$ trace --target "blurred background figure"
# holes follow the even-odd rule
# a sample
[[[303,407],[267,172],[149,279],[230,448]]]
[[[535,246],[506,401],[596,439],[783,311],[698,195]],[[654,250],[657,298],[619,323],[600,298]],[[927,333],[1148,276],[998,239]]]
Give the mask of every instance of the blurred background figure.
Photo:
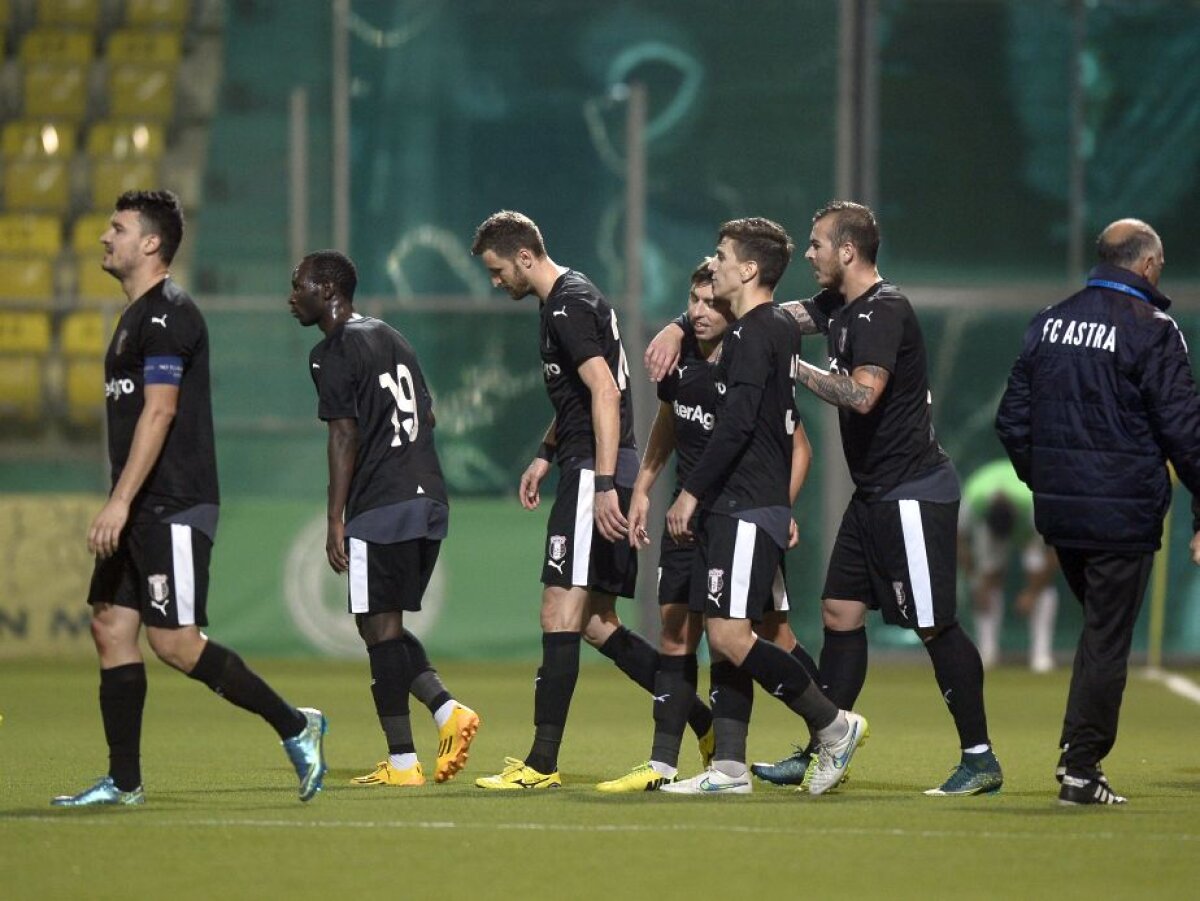
[[[991,668],[998,662],[1005,609],[1005,587],[1014,555],[1019,555],[1025,580],[1014,601],[1017,612],[1029,620],[1029,666],[1034,672],[1043,673],[1054,669],[1052,646],[1058,599],[1055,577],[1057,563],[1054,553],[1034,530],[1032,493],[1020,480],[1007,459],[986,463],[965,481],[959,519],[958,557],[971,597],[976,642],[985,668]]]

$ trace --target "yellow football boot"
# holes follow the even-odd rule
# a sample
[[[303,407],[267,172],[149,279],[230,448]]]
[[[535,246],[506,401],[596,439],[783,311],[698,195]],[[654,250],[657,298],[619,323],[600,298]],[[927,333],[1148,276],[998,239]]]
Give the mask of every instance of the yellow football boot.
[[[469,748],[478,730],[481,720],[473,710],[457,703],[451,715],[439,731],[439,745],[434,777],[435,782],[440,783],[450,780],[465,766],[469,756]]]
[[[669,784],[675,781],[675,776],[667,776],[657,771],[647,762],[634,767],[629,773],[616,779],[602,782],[595,786],[598,791],[608,793],[616,793],[654,791],[664,784]]]
[[[504,769],[497,775],[476,779],[475,785],[480,788],[496,790],[549,789],[562,787],[561,775],[557,771],[550,774],[543,774],[526,765],[523,760],[506,757]]]
[[[403,770],[399,770],[392,766],[387,759],[379,763],[374,771],[368,774],[351,779],[351,784],[359,786],[380,786],[387,785],[401,787],[411,787],[425,785],[425,779],[422,766],[419,761],[411,767]]]

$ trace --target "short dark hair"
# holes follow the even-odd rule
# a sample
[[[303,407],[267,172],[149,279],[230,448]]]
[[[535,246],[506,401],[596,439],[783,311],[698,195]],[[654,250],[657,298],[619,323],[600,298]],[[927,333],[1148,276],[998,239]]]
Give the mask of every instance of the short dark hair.
[[[302,261],[302,265],[307,264],[312,282],[318,285],[328,284],[333,286],[341,297],[352,302],[357,284],[357,271],[354,262],[344,254],[336,250],[321,250],[307,255]]]
[[[166,190],[146,191],[142,189],[124,192],[116,201],[115,208],[118,212],[132,210],[137,212],[143,233],[155,234],[161,239],[158,254],[166,265],[171,263],[182,241],[184,222],[184,217],[178,197],[173,192]]]
[[[519,212],[507,210],[501,210],[491,215],[480,224],[476,230],[471,248],[472,255],[478,256],[489,250],[506,259],[514,258],[521,249],[527,249],[537,258],[546,256],[545,246],[539,229],[535,222],[527,216]]]
[[[693,290],[699,286],[710,284],[712,283],[712,272],[710,268],[711,257],[704,257],[693,270],[690,277],[690,285]]]
[[[871,263],[876,263],[881,239],[879,228],[873,211],[865,205],[849,201],[834,200],[828,203],[814,214],[813,223],[829,216],[834,216],[832,237],[836,247],[849,242]]]
[[[718,240],[727,238],[736,244],[739,260],[756,262],[759,267],[759,281],[765,287],[774,289],[787,267],[794,250],[794,243],[782,226],[771,220],[759,216],[726,221],[720,228]]]
[[[1119,241],[1111,241],[1105,237],[1111,227],[1106,227],[1097,239],[1097,249],[1099,261],[1120,268],[1129,268],[1137,264],[1148,255],[1157,253],[1161,245],[1160,238],[1153,228],[1146,224],[1139,222]]]

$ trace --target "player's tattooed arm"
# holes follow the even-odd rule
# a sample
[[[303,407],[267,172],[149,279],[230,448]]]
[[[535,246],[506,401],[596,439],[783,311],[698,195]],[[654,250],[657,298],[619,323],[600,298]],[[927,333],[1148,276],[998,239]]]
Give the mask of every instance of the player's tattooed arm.
[[[819,334],[821,330],[804,303],[800,301],[793,301],[780,304],[780,308],[791,316],[797,323],[802,334],[807,335]]]
[[[797,379],[816,395],[832,405],[866,415],[873,410],[886,387],[891,374],[881,366],[867,365],[856,367],[850,376],[824,371],[802,361],[797,373]]]

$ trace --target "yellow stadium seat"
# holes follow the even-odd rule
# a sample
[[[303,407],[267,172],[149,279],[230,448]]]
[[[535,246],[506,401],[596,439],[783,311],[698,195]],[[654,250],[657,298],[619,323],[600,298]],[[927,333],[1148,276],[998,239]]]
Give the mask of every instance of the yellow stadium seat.
[[[0,302],[50,302],[54,295],[53,261],[45,257],[0,257]]]
[[[81,215],[76,219],[71,228],[70,248],[77,255],[94,258],[98,265],[101,255],[100,236],[107,230],[112,212],[93,212]],[[110,209],[117,196],[115,196],[109,200]]]
[[[123,63],[177,65],[182,57],[182,44],[181,35],[175,32],[159,30],[129,29],[120,29],[111,35],[107,44],[106,56],[111,64]]]
[[[63,321],[60,334],[60,346],[63,354],[69,357],[103,357],[119,317],[95,311],[77,311],[67,315]]]
[[[21,354],[17,355],[0,355],[0,418],[34,422],[41,420],[44,376],[44,356]]]
[[[87,82],[88,64],[30,63],[24,67],[23,98],[24,102],[23,115],[28,118],[65,119],[75,121],[83,119],[87,110]]]
[[[0,353],[7,354],[16,353],[45,354],[49,351],[51,332],[49,314],[44,312],[12,311],[0,310]]]
[[[120,160],[102,159],[92,161],[91,170],[90,195],[93,209],[112,205],[118,196],[126,191],[139,189],[150,190],[157,188],[158,174],[158,164],[151,160]]]
[[[41,211],[64,212],[68,209],[70,201],[70,189],[68,165],[64,162],[53,160],[11,160],[3,168],[4,202],[6,209],[14,211]]]
[[[86,257],[82,257],[76,262],[77,288],[79,301],[85,306],[110,305],[126,301],[119,281],[100,267],[101,254],[98,250]]]
[[[140,118],[162,120],[170,119],[174,111],[177,66],[156,66],[125,63],[110,65],[108,84],[108,115],[113,118]]]
[[[8,28],[12,23],[11,7],[10,0],[0,0],[0,27]]]
[[[76,128],[71,124],[31,120],[13,120],[5,123],[0,140],[0,151],[5,159],[22,158],[70,158],[76,151]]]
[[[160,159],[165,151],[165,137],[162,125],[154,122],[105,120],[95,123],[89,132],[87,142],[87,153],[89,157],[118,159],[137,158]]]
[[[156,27],[180,29],[186,24],[190,10],[188,0],[127,0],[126,9],[126,23],[131,26],[146,27]]]
[[[71,30],[52,28],[34,28],[22,38],[18,57],[24,65],[44,63],[88,64],[93,60],[95,47],[95,40],[91,32],[82,30]]]
[[[0,255],[9,256],[36,256],[52,258],[60,252],[62,244],[62,233],[61,222],[57,217],[31,214],[3,213],[0,217]]]
[[[100,22],[100,0],[37,0],[36,13],[36,20],[39,25],[47,26],[51,25],[81,28],[95,28]]]
[[[104,415],[104,371],[102,359],[67,359],[65,370],[65,394],[67,417],[72,424],[80,426],[91,426],[100,422]]]

